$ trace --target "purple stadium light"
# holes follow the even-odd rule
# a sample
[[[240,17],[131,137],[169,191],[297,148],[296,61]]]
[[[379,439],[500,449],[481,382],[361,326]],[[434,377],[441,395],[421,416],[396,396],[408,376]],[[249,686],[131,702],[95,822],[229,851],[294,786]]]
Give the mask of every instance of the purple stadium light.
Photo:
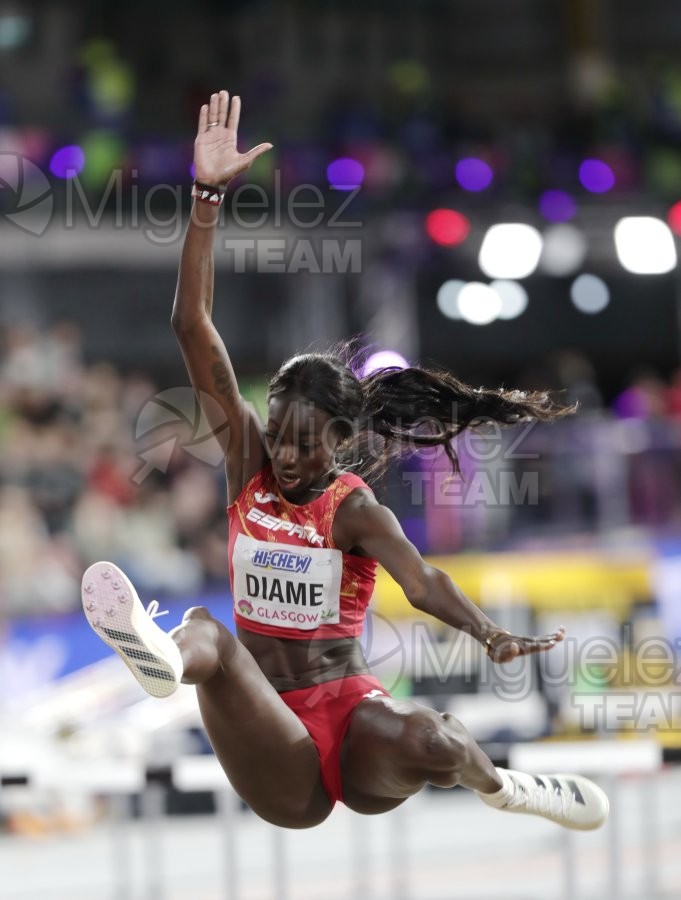
[[[587,159],[582,162],[579,171],[579,178],[581,183],[586,190],[592,193],[604,193],[610,190],[615,184],[615,177],[613,171],[607,163],[597,159]]]
[[[482,160],[477,158],[472,157],[462,159],[457,163],[455,173],[456,179],[462,188],[471,192],[478,192],[484,190],[491,184],[493,177],[493,172],[490,166]]]
[[[566,222],[573,218],[576,212],[576,205],[575,201],[571,195],[563,191],[554,189],[545,191],[541,196],[539,200],[539,208],[542,215],[547,221],[557,223]]]
[[[362,184],[364,177],[364,168],[360,162],[352,158],[345,157],[334,160],[327,166],[327,176],[329,183],[334,189],[341,190],[352,190],[358,187]]]
[[[367,359],[362,370],[362,376],[365,377],[380,369],[392,367],[403,368],[407,368],[409,365],[408,361],[400,354],[395,351],[387,350],[381,350],[370,355]]]
[[[54,176],[64,179],[70,179],[82,171],[85,161],[85,156],[82,148],[77,145],[68,145],[57,149],[52,156],[48,167]]]

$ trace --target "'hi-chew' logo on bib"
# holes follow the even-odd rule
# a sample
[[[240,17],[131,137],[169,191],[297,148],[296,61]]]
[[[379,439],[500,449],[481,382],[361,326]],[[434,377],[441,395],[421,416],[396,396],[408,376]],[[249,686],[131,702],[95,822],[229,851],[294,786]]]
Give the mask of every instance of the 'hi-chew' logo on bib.
[[[234,585],[234,600],[238,612],[252,621],[258,621],[275,627],[313,630],[323,624],[338,624],[340,620],[340,589],[342,570],[342,554],[340,550],[327,548],[294,548],[289,545],[261,542],[240,533],[235,540],[233,559]]]

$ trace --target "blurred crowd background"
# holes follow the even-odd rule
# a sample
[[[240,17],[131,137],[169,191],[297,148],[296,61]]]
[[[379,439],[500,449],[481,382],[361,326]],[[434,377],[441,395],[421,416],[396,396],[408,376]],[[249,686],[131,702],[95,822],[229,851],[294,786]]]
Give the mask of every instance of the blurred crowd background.
[[[8,635],[32,617],[78,611],[80,574],[94,559],[109,558],[125,567],[143,594],[189,604],[208,593],[228,599],[225,500],[222,466],[195,405],[169,321],[191,180],[192,146],[199,105],[222,86],[243,97],[241,147],[269,139],[275,147],[229,190],[216,249],[215,321],[229,348],[245,395],[262,409],[267,379],[291,353],[357,335],[368,351],[447,368],[474,385],[550,389],[580,412],[556,425],[489,433],[486,451],[459,441],[464,480],[446,485],[443,459],[407,459],[376,486],[423,554],[481,561],[482,576],[505,559],[578,552],[608,569],[613,551],[638,565],[623,594],[606,590],[602,600],[614,629],[640,604],[657,615],[656,561],[681,556],[681,306],[677,249],[681,225],[681,10],[673,0],[649,0],[644,17],[636,0],[403,0],[171,3],[160,10],[151,3],[34,3],[16,0],[0,4],[0,609]],[[559,593],[562,573],[583,571],[564,560],[544,586],[553,610],[567,608],[594,585],[577,580],[573,602]],[[514,583],[514,603],[531,618],[545,611],[540,591]],[[502,593],[463,578],[472,597],[494,608]],[[380,588],[376,608],[393,613]],[[494,245],[495,228],[508,229]],[[634,229],[624,241],[622,222]]]
[[[101,557],[117,560],[145,592],[163,596],[186,596],[227,585],[224,475],[219,454],[191,452],[199,424],[186,392],[163,392],[151,373],[141,369],[124,373],[106,360],[85,364],[77,323],[61,321],[43,330],[27,324],[3,329],[0,407],[0,585],[5,613],[20,615],[76,609],[82,570]],[[555,382],[567,400],[580,402],[579,418],[544,426],[489,433],[483,450],[459,441],[464,477],[455,496],[443,489],[446,458],[406,460],[378,489],[399,515],[407,532],[423,552],[514,549],[539,545],[563,547],[619,529],[673,535],[681,526],[681,374],[675,371],[669,380],[649,374],[635,378],[607,405],[585,356],[568,351],[555,358]],[[495,472],[510,479],[505,493],[503,481],[489,475]],[[523,473],[539,476],[523,487]],[[513,503],[512,489],[520,491],[520,503]],[[255,393],[260,383],[246,382]],[[428,478],[443,475],[437,485]],[[486,474],[484,484],[475,475]]]
[[[290,354],[357,336],[369,362],[442,366],[474,386],[550,390],[579,412],[550,426],[526,425],[456,440],[463,477],[448,481],[446,458],[422,453],[395,465],[375,487],[419,549],[508,630],[541,634],[565,623],[570,640],[503,679],[478,647],[417,614],[380,570],[363,643],[372,668],[396,696],[412,696],[461,718],[477,740],[502,758],[512,743],[551,737],[653,736],[678,757],[681,710],[678,657],[681,635],[681,63],[681,4],[676,0],[313,0],[195,0],[191,3],[0,0],[0,775],[53,761],[80,775],[107,756],[160,766],[206,746],[192,692],[153,705],[89,628],[80,611],[80,576],[91,562],[108,558],[125,568],[144,600],[160,599],[174,626],[188,606],[203,604],[231,626],[224,477],[221,456],[192,393],[169,321],[192,182],[192,147],[200,105],[222,87],[243,98],[240,148],[270,140],[275,147],[229,188],[216,241],[214,320],[229,349],[245,397],[263,412],[267,380]],[[77,865],[55,848],[54,864],[34,866],[18,838],[6,854],[0,897],[104,896],[108,869],[94,853],[76,894],[85,845],[74,842]],[[0,792],[0,825],[21,835],[94,825],[107,807],[65,787],[56,779],[52,787]],[[548,897],[559,876],[553,833],[530,838],[512,829],[493,841],[515,864],[546,872]],[[451,820],[440,829],[425,791],[422,866],[443,876],[441,896],[452,894]],[[647,847],[664,838],[667,868],[678,866],[679,805],[669,789],[663,830],[632,812],[612,819],[647,831]],[[489,831],[483,819],[464,830],[481,863],[471,877],[480,896],[512,889],[489,881]],[[185,866],[188,896],[207,883],[205,857],[187,841],[172,863]],[[350,844],[378,872],[388,871],[353,818],[353,836],[326,840],[326,853]],[[247,838],[262,878],[265,838]],[[398,824],[388,841],[401,855],[405,830]],[[136,806],[124,798],[118,814],[131,817]],[[174,794],[167,808],[192,809]],[[140,854],[160,873],[154,850]],[[212,809],[205,794],[193,808]],[[614,854],[618,834],[605,835]]]

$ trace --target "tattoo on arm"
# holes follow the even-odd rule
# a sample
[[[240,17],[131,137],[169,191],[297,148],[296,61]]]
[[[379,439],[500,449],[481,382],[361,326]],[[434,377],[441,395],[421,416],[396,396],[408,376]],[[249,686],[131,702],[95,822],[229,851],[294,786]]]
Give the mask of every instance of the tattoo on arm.
[[[225,396],[231,397],[233,393],[227,368],[223,362],[217,362],[212,365],[211,370],[214,386],[217,392]]]
[[[223,361],[220,359],[211,365],[211,372],[215,389],[220,394],[229,398],[233,398],[234,393],[227,367]],[[218,357],[222,357],[222,353],[218,347],[212,344],[211,349],[214,355]]]

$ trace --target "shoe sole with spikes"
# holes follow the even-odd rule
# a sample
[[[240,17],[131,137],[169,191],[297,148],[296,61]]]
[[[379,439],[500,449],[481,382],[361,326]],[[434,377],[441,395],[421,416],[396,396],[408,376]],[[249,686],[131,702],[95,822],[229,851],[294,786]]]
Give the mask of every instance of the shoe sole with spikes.
[[[83,575],[81,591],[84,611],[90,625],[99,637],[120,656],[144,690],[153,697],[162,698],[171,695],[181,682],[183,667],[180,651],[170,636],[157,626],[145,609],[129,579],[117,566],[109,562],[97,562],[89,567]]]

